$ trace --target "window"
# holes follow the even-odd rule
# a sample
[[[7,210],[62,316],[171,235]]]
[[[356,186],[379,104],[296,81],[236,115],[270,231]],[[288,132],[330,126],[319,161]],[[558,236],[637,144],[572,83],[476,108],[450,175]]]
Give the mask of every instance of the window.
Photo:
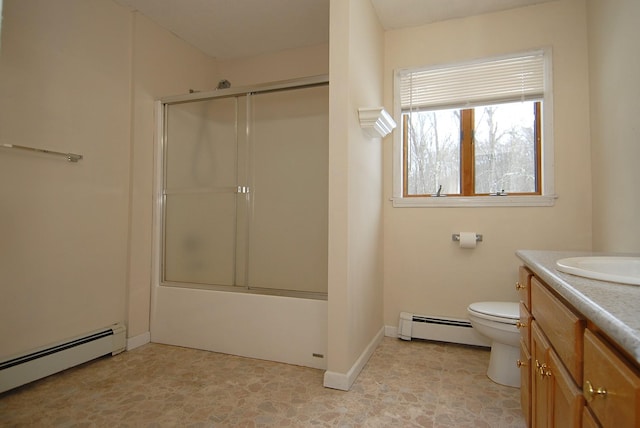
[[[549,205],[553,204],[552,149],[550,117],[551,103],[548,74],[549,56],[545,50],[471,63],[419,69],[401,70],[396,73],[397,114],[401,118],[400,135],[395,144],[396,148],[394,167],[394,205],[443,205],[447,206],[470,205]]]
[[[540,101],[525,101],[515,103],[497,104],[467,109],[456,109],[410,112],[402,113],[404,188],[403,197],[455,195],[471,196],[517,194],[540,194]]]

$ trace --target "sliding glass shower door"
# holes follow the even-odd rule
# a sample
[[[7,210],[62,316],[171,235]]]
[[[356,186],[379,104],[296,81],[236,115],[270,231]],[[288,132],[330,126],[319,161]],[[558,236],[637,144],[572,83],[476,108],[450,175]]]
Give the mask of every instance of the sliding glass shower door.
[[[165,283],[231,286],[238,285],[238,273],[236,268],[237,250],[237,214],[242,208],[242,198],[238,198],[238,149],[239,145],[237,127],[239,111],[239,98],[231,97],[167,105],[165,115],[164,188],[164,230],[163,279]]]
[[[327,293],[328,187],[328,86],[318,87],[256,94],[250,97],[250,145],[253,161],[250,169],[252,185],[252,213],[250,231],[249,278],[250,287]]]
[[[318,296],[327,295],[328,86],[319,86],[260,92],[166,104],[164,108],[162,276],[163,285],[283,294]]]

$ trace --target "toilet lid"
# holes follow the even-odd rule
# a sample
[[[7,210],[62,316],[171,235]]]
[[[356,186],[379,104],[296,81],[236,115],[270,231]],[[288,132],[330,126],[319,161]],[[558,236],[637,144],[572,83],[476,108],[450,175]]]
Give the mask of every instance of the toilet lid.
[[[469,309],[474,312],[494,317],[504,318],[513,320],[517,320],[520,316],[519,311],[519,304],[515,302],[476,302],[469,305]]]

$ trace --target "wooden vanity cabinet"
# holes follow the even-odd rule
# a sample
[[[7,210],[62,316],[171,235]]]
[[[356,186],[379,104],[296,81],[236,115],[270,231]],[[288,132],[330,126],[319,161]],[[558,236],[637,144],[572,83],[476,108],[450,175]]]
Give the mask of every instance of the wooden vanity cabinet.
[[[582,394],[583,332],[587,321],[566,305],[538,278],[527,269],[521,268],[519,273],[520,315],[521,336],[523,347],[529,351],[530,359],[528,366],[528,374],[524,369],[521,374],[521,394],[524,415],[528,427],[556,427],[569,428],[581,426],[584,401]],[[521,349],[521,361],[526,357],[526,352]]]
[[[521,354],[518,364],[521,368],[521,396],[522,408],[528,427],[556,427],[560,428],[577,427],[596,427],[613,428],[640,427],[640,364],[622,352],[618,345],[604,336],[596,325],[589,321],[558,295],[537,276],[525,276],[531,271],[521,267],[518,284],[523,285],[518,290],[522,299],[520,307],[521,323],[529,326],[521,329]],[[522,295],[525,290],[529,295]]]

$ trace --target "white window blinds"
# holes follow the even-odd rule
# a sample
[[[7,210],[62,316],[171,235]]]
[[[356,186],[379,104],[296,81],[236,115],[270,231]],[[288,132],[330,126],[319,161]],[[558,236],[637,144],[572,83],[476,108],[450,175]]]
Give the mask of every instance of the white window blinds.
[[[400,70],[399,75],[399,86],[401,106],[402,110],[428,110],[452,108],[465,108],[475,106],[517,101],[542,99],[544,95],[545,56],[543,50],[513,56],[470,63],[449,65],[440,67]]]

